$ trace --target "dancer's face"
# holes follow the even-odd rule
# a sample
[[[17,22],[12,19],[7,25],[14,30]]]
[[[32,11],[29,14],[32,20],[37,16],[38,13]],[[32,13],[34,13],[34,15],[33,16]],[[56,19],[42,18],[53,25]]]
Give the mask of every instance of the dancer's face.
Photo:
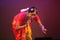
[[[34,18],[36,15],[36,8],[35,11],[31,13],[32,12],[28,13],[28,15],[29,17]]]

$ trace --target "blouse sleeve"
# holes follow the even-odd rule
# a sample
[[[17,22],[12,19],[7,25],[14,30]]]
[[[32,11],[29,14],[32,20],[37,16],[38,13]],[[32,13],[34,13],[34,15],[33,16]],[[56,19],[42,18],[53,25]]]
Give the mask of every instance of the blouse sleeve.
[[[35,20],[35,22],[36,20],[38,24],[41,25],[42,25],[41,21],[38,15],[36,15]]]

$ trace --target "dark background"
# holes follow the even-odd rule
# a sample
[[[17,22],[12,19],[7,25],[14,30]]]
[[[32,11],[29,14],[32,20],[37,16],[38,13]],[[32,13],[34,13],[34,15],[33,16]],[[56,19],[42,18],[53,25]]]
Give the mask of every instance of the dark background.
[[[20,9],[25,8],[31,6],[36,6],[39,11],[38,10],[39,16],[44,26],[48,29],[47,36],[48,37],[52,37],[54,39],[60,39],[60,0],[0,0],[0,34],[1,38],[0,36],[1,40],[15,40],[12,30],[12,28],[11,24],[14,16],[18,13],[19,13]],[[41,35],[40,28],[36,26],[38,26],[39,25],[35,23],[34,22],[32,26],[34,27],[32,27],[33,39],[37,37],[41,37]]]

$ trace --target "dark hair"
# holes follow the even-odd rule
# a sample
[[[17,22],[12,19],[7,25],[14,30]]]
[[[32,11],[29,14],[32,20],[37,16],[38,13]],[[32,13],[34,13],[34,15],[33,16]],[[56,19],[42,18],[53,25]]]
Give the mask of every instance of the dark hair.
[[[28,12],[32,12],[31,13],[35,11],[35,9],[38,9],[34,6],[30,6],[32,7],[29,7]]]

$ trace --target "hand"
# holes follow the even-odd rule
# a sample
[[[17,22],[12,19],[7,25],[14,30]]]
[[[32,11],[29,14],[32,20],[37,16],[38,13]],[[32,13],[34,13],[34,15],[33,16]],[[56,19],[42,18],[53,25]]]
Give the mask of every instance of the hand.
[[[47,30],[48,29],[44,29],[42,30],[43,34],[45,34],[46,36],[47,32],[46,34]]]
[[[28,19],[27,24],[31,23],[31,20],[29,20]]]
[[[29,24],[25,24],[24,27],[27,27],[28,25]]]

